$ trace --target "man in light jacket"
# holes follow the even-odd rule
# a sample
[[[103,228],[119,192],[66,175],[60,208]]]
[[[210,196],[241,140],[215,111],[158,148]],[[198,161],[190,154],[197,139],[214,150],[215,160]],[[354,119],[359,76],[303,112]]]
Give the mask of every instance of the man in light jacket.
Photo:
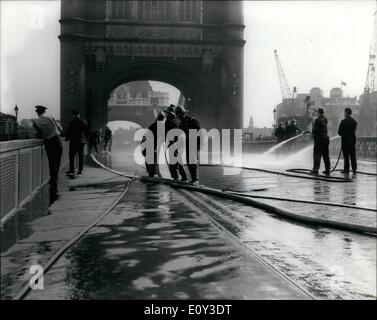
[[[44,115],[47,108],[43,106],[37,105],[35,110],[39,118],[33,120],[33,125],[36,130],[38,134],[39,138],[43,139],[46,152],[48,159],[50,175],[50,181],[49,179],[50,189],[50,200],[51,202],[55,201],[58,197],[58,177],[60,165],[62,154],[62,146],[60,138],[60,134],[62,129],[58,122],[52,117],[48,117]]]

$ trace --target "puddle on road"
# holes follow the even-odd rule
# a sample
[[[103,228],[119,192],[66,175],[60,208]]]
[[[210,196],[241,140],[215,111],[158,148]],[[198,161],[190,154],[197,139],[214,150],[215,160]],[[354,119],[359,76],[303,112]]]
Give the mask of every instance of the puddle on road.
[[[45,185],[34,197],[34,198],[18,211],[8,220],[4,224],[1,229],[0,238],[1,236],[1,253],[6,251],[18,241],[29,237],[34,231],[28,225],[29,222],[43,216],[49,215],[49,198],[48,185]]]

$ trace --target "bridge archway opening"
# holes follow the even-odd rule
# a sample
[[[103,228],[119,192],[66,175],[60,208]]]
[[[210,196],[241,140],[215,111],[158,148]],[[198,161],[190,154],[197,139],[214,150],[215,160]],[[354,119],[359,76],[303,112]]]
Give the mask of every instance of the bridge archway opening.
[[[179,89],[165,82],[145,80],[140,80],[136,81],[126,82],[115,87],[109,94],[106,108],[107,112],[106,117],[106,122],[110,123],[114,122],[113,126],[120,126],[127,129],[127,126],[132,127],[138,126],[146,128],[155,120],[158,114],[164,110],[171,104],[185,104],[185,98]]]
[[[107,123],[112,132],[112,148],[114,151],[118,150],[120,151],[135,147],[134,136],[135,132],[142,127],[137,123],[129,121],[111,121]]]
[[[111,100],[116,89],[130,83],[144,83],[144,87],[148,87],[145,83],[152,84],[152,93],[155,94],[155,91],[175,91],[176,98],[172,100],[173,94],[169,95],[168,103],[165,102],[166,107],[171,103],[175,104],[179,103],[185,105],[188,110],[204,124],[208,122],[207,119],[213,119],[213,116],[209,117],[207,108],[208,96],[204,86],[198,75],[192,70],[175,62],[149,60],[133,61],[114,68],[98,75],[98,77],[89,79],[89,89],[91,96],[87,115],[92,128],[96,128],[101,127],[109,121],[118,120],[125,120],[134,122],[139,124],[144,128],[148,127],[155,118],[156,114],[150,111],[147,115],[145,108],[137,108],[139,103],[135,101],[127,117],[122,118],[113,111],[111,107],[114,101]],[[160,85],[160,87],[156,86],[156,83]],[[153,90],[153,86],[158,89]]]

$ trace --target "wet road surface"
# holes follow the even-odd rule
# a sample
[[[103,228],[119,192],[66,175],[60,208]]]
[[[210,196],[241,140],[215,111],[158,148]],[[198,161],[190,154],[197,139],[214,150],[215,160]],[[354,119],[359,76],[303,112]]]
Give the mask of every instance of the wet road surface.
[[[376,261],[377,243],[374,237],[325,228],[314,228],[280,219],[261,210],[225,199],[205,196],[197,193],[197,197],[204,197],[206,202],[215,201],[213,205],[222,210],[224,215],[230,218],[238,230],[237,236],[265,259],[318,298],[333,299],[375,299],[377,295],[376,290]],[[269,188],[265,191],[254,194],[351,204],[376,208],[376,177],[358,174],[354,183],[331,183],[324,181],[314,181],[252,171],[242,170],[236,175],[224,176],[222,168],[202,167],[200,171],[200,179],[202,184],[210,187],[246,191],[256,188]],[[352,209],[313,205],[267,200],[263,201],[300,214],[337,221],[376,226],[376,212],[371,212]],[[114,154],[112,162],[113,167],[127,171],[134,169],[120,161],[124,156]],[[264,167],[279,171],[285,171],[286,162],[273,161],[269,162],[263,161]],[[359,161],[359,170],[371,172],[376,172],[376,163]],[[244,165],[256,166],[251,160],[249,155],[245,156]],[[303,163],[292,163],[291,167],[303,166]],[[333,176],[342,176],[339,172]]]
[[[259,292],[252,280],[249,257],[228,242],[219,239],[219,233],[178,199],[176,193],[161,185],[145,185],[138,182],[133,184],[122,203],[63,256],[46,275],[46,289],[29,295],[29,299],[47,298],[66,299],[95,299],[100,298],[117,299],[181,298],[252,299],[264,290],[275,297],[276,292],[265,287]],[[231,201],[195,193],[191,195],[180,194],[200,208],[202,202],[209,204],[212,209],[207,214],[224,226],[252,251],[317,298],[332,299],[376,299],[376,238],[368,236],[324,228],[314,228],[280,219],[263,211]],[[355,183],[332,183],[292,178],[269,174],[242,170],[238,175],[224,176],[221,168],[200,168],[201,183],[210,187],[248,191],[253,188],[268,187],[266,191],[256,194],[353,204],[376,207],[376,178],[359,175]],[[377,213],[350,209],[288,203],[279,201],[269,202],[299,213],[330,219],[375,225]],[[124,154],[115,154],[102,160],[115,169],[126,172],[135,172],[137,166]],[[366,163],[364,170],[374,172],[375,164]],[[284,163],[280,166],[270,166],[275,170],[284,170]],[[141,169],[139,175],[146,172]]]
[[[167,186],[134,182],[122,202],[81,240],[65,254],[46,276],[44,290],[30,292],[28,299],[221,299],[308,299],[306,295],[274,271],[268,268],[256,258],[245,253],[236,246],[225,236],[188,206],[176,192]]]

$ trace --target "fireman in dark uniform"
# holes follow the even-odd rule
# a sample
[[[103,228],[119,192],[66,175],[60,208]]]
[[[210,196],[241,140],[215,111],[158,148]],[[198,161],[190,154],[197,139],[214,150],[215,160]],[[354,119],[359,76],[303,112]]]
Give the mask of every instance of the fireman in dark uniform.
[[[292,119],[286,130],[288,131],[288,137],[291,138],[295,137],[296,136],[301,133],[300,129],[297,127],[296,120],[294,119]]]
[[[329,138],[327,130],[328,119],[324,115],[324,109],[319,107],[318,111],[318,116],[314,123],[312,131],[312,136],[314,140],[314,150],[313,157],[314,163],[313,170],[310,172],[313,174],[318,175],[318,171],[320,167],[321,157],[323,157],[325,168],[324,174],[329,175],[330,173],[330,168],[329,145]]]
[[[275,131],[274,135],[277,137],[278,141],[278,142],[282,142],[284,139],[285,134],[283,126],[283,124],[284,123],[280,122],[277,129]]]
[[[349,174],[350,168],[350,159],[353,173],[356,174],[357,169],[356,150],[355,145],[356,147],[356,134],[355,134],[357,127],[357,121],[351,117],[353,111],[349,108],[346,108],[344,112],[345,118],[341,122],[339,126],[338,133],[341,137],[341,145],[344,158],[344,169],[341,173]]]
[[[190,156],[190,152],[195,152],[192,150],[190,150],[189,131],[194,129],[195,130],[199,130],[201,129],[200,125],[198,121],[192,117],[188,116],[187,112],[183,106],[176,106],[175,112],[178,117],[181,121],[179,127],[185,134],[186,144],[186,156],[187,166],[191,175],[191,179],[190,183],[197,185],[199,184],[198,177],[198,159],[200,144],[200,140],[198,136],[197,143],[197,148],[196,153],[197,151],[196,157]],[[183,167],[180,163],[179,168],[179,172],[182,178],[182,181],[187,181],[187,177]]]
[[[290,138],[289,133],[289,122],[287,119],[284,123],[284,128],[283,126],[284,134],[284,140],[286,140]]]

